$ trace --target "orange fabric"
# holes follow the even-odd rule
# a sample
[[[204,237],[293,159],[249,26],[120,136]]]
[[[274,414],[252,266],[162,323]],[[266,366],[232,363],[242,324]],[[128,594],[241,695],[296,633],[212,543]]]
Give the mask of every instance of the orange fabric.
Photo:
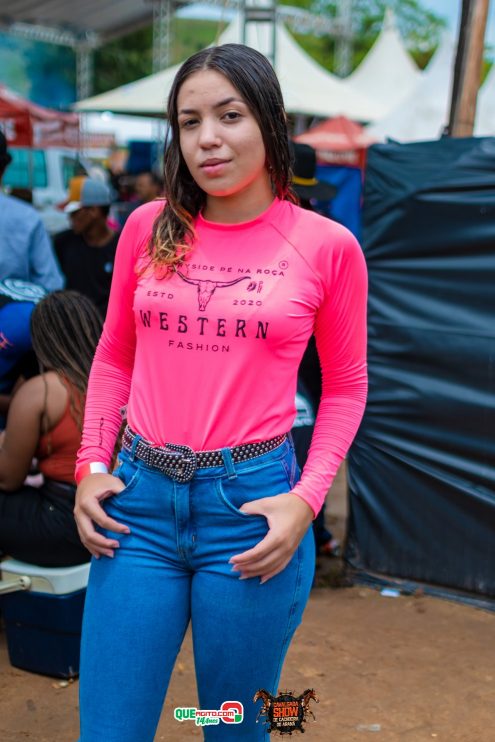
[[[82,189],[87,176],[76,176],[71,178],[69,184],[69,192],[67,202],[80,202],[82,194]]]
[[[75,483],[74,472],[77,452],[80,445],[81,434],[71,413],[70,402],[71,387],[67,382],[66,385],[69,395],[66,408],[63,416],[57,425],[48,433],[41,436],[36,453],[40,470],[46,478],[68,483]]]

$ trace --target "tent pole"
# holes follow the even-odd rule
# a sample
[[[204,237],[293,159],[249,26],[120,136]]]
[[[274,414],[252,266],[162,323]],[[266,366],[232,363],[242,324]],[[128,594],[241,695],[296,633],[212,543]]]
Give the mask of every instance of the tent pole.
[[[28,163],[29,181],[29,185],[28,187],[30,191],[32,196],[34,185],[34,172],[33,155],[33,151],[32,147],[34,143],[33,141],[28,151]]]
[[[338,4],[338,13],[339,35],[336,40],[336,73],[341,77],[345,77],[350,74],[352,67],[352,18],[353,0],[341,0]]]
[[[454,137],[473,136],[477,97],[480,85],[483,59],[484,41],[489,4],[489,0],[463,0],[453,84],[448,134]]]
[[[94,55],[94,44],[81,42],[75,47],[76,57],[76,76],[77,100],[82,100],[88,97],[92,94],[93,90]],[[78,151],[79,155],[87,155],[88,140],[87,131],[87,114],[80,114],[79,123],[79,132]]]
[[[93,84],[93,45],[86,43],[79,43],[76,47],[76,74],[77,100],[82,100],[88,97],[92,94]]]
[[[254,22],[258,24],[263,23],[270,24],[270,39],[269,44],[270,48],[266,51],[265,55],[270,61],[275,68],[276,61],[276,0],[263,0],[261,4],[256,4],[251,0],[249,5],[249,0],[242,0],[241,4],[242,14],[242,43],[247,45],[247,24]]]
[[[172,9],[172,0],[154,0],[153,7],[152,68],[153,73],[159,72],[165,69],[169,66],[171,59],[171,31]],[[165,144],[166,132],[166,124],[163,114],[155,119],[154,127],[154,138],[152,158],[152,168],[158,172],[161,167],[161,159]]]
[[[172,4],[171,0],[153,0],[153,32],[152,65],[153,73],[159,72],[167,68],[170,63],[171,29]]]

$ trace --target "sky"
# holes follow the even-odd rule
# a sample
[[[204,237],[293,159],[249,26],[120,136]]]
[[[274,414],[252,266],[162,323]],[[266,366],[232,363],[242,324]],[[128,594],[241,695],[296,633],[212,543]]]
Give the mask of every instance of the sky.
[[[431,9],[446,19],[449,25],[450,30],[456,35],[458,32],[458,25],[462,4],[462,0],[422,0],[423,6]],[[495,2],[493,0],[490,4],[485,39],[486,44],[495,47]]]

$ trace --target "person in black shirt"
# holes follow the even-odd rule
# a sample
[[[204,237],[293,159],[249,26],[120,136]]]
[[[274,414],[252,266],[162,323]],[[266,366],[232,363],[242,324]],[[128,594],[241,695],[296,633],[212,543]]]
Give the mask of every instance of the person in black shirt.
[[[291,431],[294,442],[296,455],[301,470],[307,459],[315,421],[321,395],[321,369],[314,336],[312,336],[306,349],[299,368],[296,401],[297,414]],[[316,211],[315,201],[330,201],[338,191],[333,185],[316,180],[317,159],[315,150],[307,144],[291,142],[293,181],[293,188],[299,197],[301,206],[309,210]],[[340,543],[327,528],[325,522],[325,503],[313,523],[316,551],[316,556],[340,556]]]
[[[78,291],[92,299],[104,318],[108,302],[118,235],[109,228],[107,221],[111,201],[109,189],[105,184],[82,175],[71,179],[69,189],[69,200],[64,209],[70,216],[72,228],[56,235],[54,239],[55,251],[66,280],[65,288]]]

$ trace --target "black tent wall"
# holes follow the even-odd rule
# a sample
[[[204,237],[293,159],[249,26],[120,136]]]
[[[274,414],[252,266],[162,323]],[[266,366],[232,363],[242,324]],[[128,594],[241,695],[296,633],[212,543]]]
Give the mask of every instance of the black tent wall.
[[[350,506],[346,559],[357,575],[385,575],[495,600],[495,139],[445,139],[434,142],[376,145],[369,150],[363,213],[363,245],[369,272],[369,396],[365,416],[349,455],[348,471]]]

